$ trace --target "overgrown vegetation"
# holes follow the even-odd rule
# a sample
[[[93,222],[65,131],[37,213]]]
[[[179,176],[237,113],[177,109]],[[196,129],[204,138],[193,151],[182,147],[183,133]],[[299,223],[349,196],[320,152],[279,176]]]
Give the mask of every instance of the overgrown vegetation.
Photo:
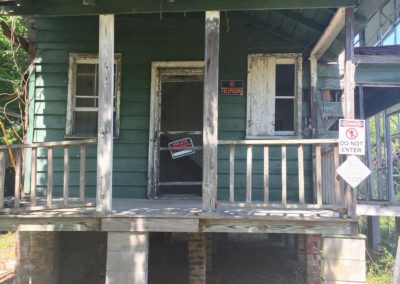
[[[395,217],[381,217],[380,220],[381,242],[381,246],[376,250],[371,250],[367,249],[367,284],[392,284],[392,279],[395,261],[395,256],[398,235],[396,231]],[[365,217],[361,220],[361,231],[363,234],[367,234],[367,221]]]
[[[28,26],[25,20],[21,17],[0,16],[0,21],[0,52],[0,123],[4,125],[7,139],[10,144],[20,142],[22,142],[25,128],[24,122],[25,108],[27,104],[27,89],[29,58],[27,47]],[[0,129],[0,144],[5,144],[4,132]]]
[[[392,284],[392,277],[395,261],[394,255],[383,246],[381,246],[377,251],[373,251],[368,260],[367,265],[368,269],[367,270],[367,284]]]

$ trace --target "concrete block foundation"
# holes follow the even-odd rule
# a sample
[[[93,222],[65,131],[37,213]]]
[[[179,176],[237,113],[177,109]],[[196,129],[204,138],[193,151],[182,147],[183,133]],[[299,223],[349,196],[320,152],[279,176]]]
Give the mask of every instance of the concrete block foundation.
[[[323,265],[322,270],[322,277],[323,283],[330,284],[343,284],[347,283],[358,284],[362,284],[366,283],[366,271],[365,248],[365,236],[345,237],[338,237],[323,237],[322,254],[322,261]]]
[[[58,283],[58,272],[59,264],[58,266],[59,243],[59,233],[55,232],[17,232],[17,257],[16,280],[16,284],[51,284]]]
[[[106,284],[147,284],[148,280],[148,263],[149,241],[148,233],[115,232],[108,232],[107,249],[106,281]]]

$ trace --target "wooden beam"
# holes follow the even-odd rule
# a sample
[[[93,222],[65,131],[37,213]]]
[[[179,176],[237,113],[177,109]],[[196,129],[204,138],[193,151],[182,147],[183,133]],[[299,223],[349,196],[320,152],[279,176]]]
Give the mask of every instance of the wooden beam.
[[[204,0],[200,1],[196,0],[174,1],[145,0],[127,1],[123,0],[103,1],[97,1],[96,5],[83,5],[82,0],[65,0],[61,2],[57,0],[43,0],[39,1],[25,0],[18,6],[0,6],[0,13],[4,14],[21,15],[84,15],[117,14],[149,13],[170,12],[180,12],[219,11],[217,10],[232,11],[287,9],[309,9],[324,8],[353,7],[357,5],[357,0],[309,0],[305,1],[293,0],[253,0],[249,1],[237,0],[224,0],[220,1],[210,0]]]
[[[128,231],[141,232],[199,232],[199,219],[197,218],[141,218],[142,217],[130,218],[124,217],[122,218],[102,218],[101,223],[101,227],[102,231],[112,231],[116,232],[119,231],[124,232]]]
[[[349,235],[351,234],[351,227],[350,229],[351,222],[342,220],[338,221],[330,220],[326,218],[318,221],[302,220],[290,220],[286,219],[276,220],[246,220],[248,219],[222,220],[216,219],[200,220],[200,231],[208,233],[212,232],[235,233],[282,233],[305,234],[313,234],[334,235],[338,234]]]
[[[355,75],[354,52],[354,8],[345,8],[345,23],[346,35],[345,58],[344,88],[344,111],[343,109],[344,118],[349,119],[355,119],[355,101],[354,97],[355,81]],[[352,188],[348,185],[346,185],[346,201],[348,213],[348,217],[355,219],[357,215],[356,209],[357,203],[357,188]]]
[[[346,30],[346,37],[345,60],[344,88],[344,111],[343,111],[345,119],[354,119],[355,115],[354,91],[355,87],[355,75],[354,52],[354,12],[352,8],[345,8]]]
[[[43,217],[39,218],[21,217],[16,218],[16,217],[11,218],[9,217],[0,217],[0,231],[11,231],[9,232],[18,231],[100,231],[100,218],[84,217],[58,218],[49,218]]]
[[[360,64],[400,64],[400,56],[396,55],[355,55],[355,62],[357,65]]]
[[[113,128],[114,90],[114,15],[100,15],[99,20],[99,96],[98,119],[98,136],[97,159],[97,188],[96,211],[103,213],[110,213],[112,210],[112,182],[113,160]]]
[[[381,204],[357,204],[357,215],[362,216],[380,216],[385,217],[383,216],[392,217],[400,217],[400,206],[399,206],[395,204],[389,204],[387,205],[383,203]]]
[[[204,81],[204,96],[203,119],[203,184],[202,188],[203,200],[203,211],[215,211],[216,206],[217,186],[217,161],[218,157],[217,153],[218,139],[218,99],[219,65],[220,15],[220,11],[207,11],[205,17],[205,58]]]
[[[312,48],[311,56],[315,56],[317,60],[321,58],[327,50],[335,40],[340,33],[344,27],[345,23],[345,8],[339,8],[331,20],[328,26],[313,49]]]
[[[66,141],[46,142],[33,143],[21,144],[16,144],[5,146],[7,145],[0,145],[0,150],[17,149],[21,149],[40,148],[38,147],[44,148],[53,147],[70,146],[74,146],[88,144],[94,144],[96,143],[96,139],[84,139],[82,140],[70,141]]]

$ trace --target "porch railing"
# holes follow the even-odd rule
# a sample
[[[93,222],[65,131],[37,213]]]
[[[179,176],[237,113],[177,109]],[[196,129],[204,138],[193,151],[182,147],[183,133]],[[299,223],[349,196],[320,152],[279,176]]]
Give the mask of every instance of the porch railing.
[[[224,178],[219,182],[217,207],[252,207],[283,208],[336,209],[345,208],[345,199],[344,188],[336,175],[336,169],[339,165],[338,142],[334,139],[296,139],[292,140],[251,140],[229,141],[219,141],[219,176],[228,174],[222,168],[229,167],[228,182],[224,184]],[[241,200],[236,196],[238,192],[242,192]],[[242,187],[241,191],[237,190],[237,186]],[[255,162],[258,170],[254,171]],[[242,180],[236,181],[239,176]],[[258,193],[255,199],[254,192]],[[225,189],[225,194],[220,193]],[[258,154],[254,154],[255,148]],[[239,169],[237,174],[235,169]],[[227,148],[224,152],[223,147]],[[288,155],[290,150],[290,158]]]
[[[70,207],[83,206],[85,199],[86,159],[87,161],[86,149],[88,145],[96,144],[96,139],[87,139],[83,140],[51,142],[47,142],[27,144],[19,144],[7,146],[0,146],[0,210],[48,208]],[[79,190],[79,194],[75,197],[70,197],[70,172],[71,166],[70,162],[71,158],[79,160],[79,174],[78,178]],[[63,179],[62,186],[62,190],[57,197],[53,197],[55,167],[54,164],[55,159],[62,160],[62,171],[57,168],[57,174],[62,173]],[[12,164],[15,169],[15,181],[10,183],[10,179],[5,185],[6,169],[6,162],[7,158],[13,160]],[[14,196],[12,200],[8,200],[8,207],[12,209],[4,209],[5,205],[4,194],[6,190],[10,191],[8,187],[14,187]],[[40,165],[41,178],[40,185],[44,190],[38,196],[38,165]],[[71,150],[78,151],[72,157]],[[38,164],[38,158],[44,162]],[[55,154],[56,150],[58,153],[57,157]]]

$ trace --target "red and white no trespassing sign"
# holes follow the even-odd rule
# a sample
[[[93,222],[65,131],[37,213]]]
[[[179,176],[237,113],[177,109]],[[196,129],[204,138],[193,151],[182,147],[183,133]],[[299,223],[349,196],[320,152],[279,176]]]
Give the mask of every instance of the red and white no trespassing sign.
[[[339,119],[339,154],[348,155],[365,155],[365,120],[343,119]]]

